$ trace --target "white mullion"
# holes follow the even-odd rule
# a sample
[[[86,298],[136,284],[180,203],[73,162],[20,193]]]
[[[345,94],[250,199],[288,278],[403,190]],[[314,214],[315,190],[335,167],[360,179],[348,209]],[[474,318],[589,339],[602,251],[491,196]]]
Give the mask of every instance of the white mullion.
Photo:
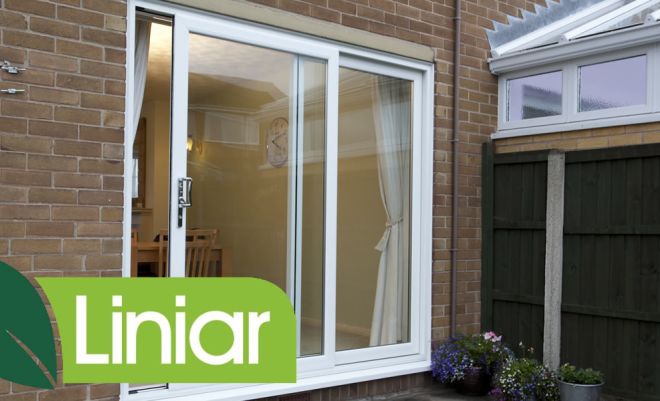
[[[295,270],[296,234],[295,230],[296,224],[296,170],[295,166],[297,129],[297,105],[296,100],[297,96],[298,64],[295,60],[291,66],[291,76],[289,88],[289,114],[288,119],[289,123],[288,132],[288,162],[286,165],[288,169],[287,224],[287,240],[286,281],[286,292],[292,304],[295,305]]]
[[[187,169],[187,150],[186,146],[187,134],[188,102],[188,78],[189,58],[188,49],[189,31],[183,17],[177,17],[173,24],[173,60],[171,114],[172,118],[171,128],[170,165],[170,200],[169,233],[169,261],[170,277],[185,277],[185,242],[186,214],[184,208],[182,227],[178,227],[177,223],[178,203],[178,192],[177,183],[179,178],[186,177]]]
[[[297,329],[297,356],[300,357],[300,348],[302,339],[301,335],[302,305],[301,299],[302,293],[302,249],[303,205],[304,165],[304,115],[305,99],[304,95],[305,89],[304,58],[298,55],[295,62],[297,66],[297,110],[295,152],[295,169],[296,187],[295,191],[296,203],[295,245],[294,290],[295,294],[294,299],[294,310],[296,315]]]
[[[339,111],[338,107],[339,91],[339,54],[335,53],[328,59],[327,70],[326,138],[325,189],[325,235],[324,254],[325,258],[324,269],[324,336],[323,341],[325,354],[331,362],[331,366],[335,366],[336,340],[336,276],[337,268],[336,261],[337,244],[336,246],[337,232],[338,148],[338,127]]]

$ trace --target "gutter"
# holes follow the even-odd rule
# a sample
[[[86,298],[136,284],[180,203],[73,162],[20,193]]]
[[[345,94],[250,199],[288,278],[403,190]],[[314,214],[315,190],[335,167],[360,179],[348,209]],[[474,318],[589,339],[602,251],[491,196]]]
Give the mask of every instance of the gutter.
[[[458,238],[458,222],[459,212],[458,208],[459,176],[458,146],[460,123],[459,119],[460,69],[461,57],[460,53],[461,33],[461,0],[455,0],[455,10],[454,27],[455,31],[454,44],[454,67],[453,90],[453,107],[452,154],[452,199],[451,203],[452,213],[451,241],[450,248],[450,291],[451,295],[450,306],[450,336],[455,338],[457,325],[457,266]]]

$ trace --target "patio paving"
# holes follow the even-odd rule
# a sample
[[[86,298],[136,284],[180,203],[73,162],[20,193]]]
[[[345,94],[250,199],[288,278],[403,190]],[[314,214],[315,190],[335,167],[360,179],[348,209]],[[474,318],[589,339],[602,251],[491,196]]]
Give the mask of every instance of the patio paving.
[[[466,396],[458,394],[455,390],[439,387],[439,388],[412,394],[401,395],[394,397],[374,397],[369,399],[372,400],[413,401],[486,401],[491,399],[487,396],[483,397]]]

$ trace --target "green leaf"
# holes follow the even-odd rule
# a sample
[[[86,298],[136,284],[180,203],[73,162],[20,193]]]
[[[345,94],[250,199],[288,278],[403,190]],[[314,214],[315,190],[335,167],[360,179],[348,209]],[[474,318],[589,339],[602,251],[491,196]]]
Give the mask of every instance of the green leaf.
[[[57,381],[57,373],[56,354],[52,329],[50,319],[42,300],[38,293],[31,283],[20,273],[7,264],[0,262],[0,326],[0,378],[28,386],[52,389],[53,385],[34,359],[28,354],[24,348],[29,349],[46,367],[55,381]]]

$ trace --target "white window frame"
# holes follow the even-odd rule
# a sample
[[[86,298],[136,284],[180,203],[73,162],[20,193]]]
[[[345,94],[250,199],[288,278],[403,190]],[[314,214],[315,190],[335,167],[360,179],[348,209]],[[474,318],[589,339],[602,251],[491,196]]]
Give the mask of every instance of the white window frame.
[[[492,135],[493,139],[559,132],[660,121],[660,79],[655,72],[656,68],[660,67],[660,44],[655,44],[642,46],[579,58],[523,70],[517,70],[500,75],[498,79],[498,131]],[[646,104],[582,112],[578,112],[579,102],[579,67],[594,64],[634,57],[646,54],[647,66],[647,97]],[[555,71],[563,71],[562,113],[561,115],[513,121],[508,121],[508,80]]]
[[[327,88],[325,242],[324,355],[298,358],[298,382],[294,384],[236,385],[210,384],[171,384],[166,388],[129,394],[128,384],[121,384],[121,401],[136,401],[166,399],[183,400],[235,400],[304,391],[426,371],[430,369],[431,333],[432,207],[433,147],[433,99],[434,69],[432,64],[312,37],[218,15],[197,11],[155,0],[128,0],[127,56],[127,85],[125,131],[125,178],[130,176],[132,140],[134,130],[132,117],[134,85],[133,73],[136,7],[167,15],[174,15],[174,49],[181,48],[181,40],[187,40],[187,31],[272,48],[327,61]],[[413,80],[414,89],[411,183],[411,343],[390,345],[375,348],[336,352],[334,334],[336,279],[336,219],[338,131],[338,74],[340,66]],[[124,189],[124,255],[130,255],[131,201],[131,180],[126,179]],[[185,136],[172,135],[172,163],[185,163]],[[176,102],[187,101],[187,89],[180,79],[173,86],[173,110]],[[188,55],[177,54],[174,58],[174,74],[187,70]],[[173,118],[172,133],[185,132],[185,119]],[[123,257],[123,277],[130,277],[130,257]],[[172,250],[172,260],[183,260],[180,252]],[[173,232],[169,235],[173,243],[181,233]],[[181,170],[182,165],[171,168]]]

